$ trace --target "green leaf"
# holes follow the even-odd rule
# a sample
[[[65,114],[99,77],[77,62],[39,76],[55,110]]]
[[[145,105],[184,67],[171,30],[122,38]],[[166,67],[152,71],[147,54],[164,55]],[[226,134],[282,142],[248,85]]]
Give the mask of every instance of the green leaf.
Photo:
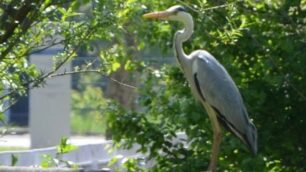
[[[118,157],[114,157],[108,162],[108,166],[110,166],[110,167],[117,163],[119,159]]]
[[[77,149],[78,147],[69,143],[68,144],[68,139],[67,137],[63,137],[61,140],[60,145],[57,146],[57,153],[62,154],[68,153]]]
[[[48,168],[56,166],[54,159],[51,155],[47,154],[43,154],[42,157],[42,159],[40,165],[42,168]]]
[[[4,113],[0,112],[0,122],[4,122],[5,121],[5,117]],[[1,106],[1,105],[0,104],[0,106]],[[0,107],[0,109],[1,109],[1,108]]]
[[[11,166],[15,166],[16,165],[18,161],[18,157],[16,155],[12,154],[11,155]]]
[[[113,62],[112,65],[112,71],[116,71],[120,68],[121,64],[118,62]]]

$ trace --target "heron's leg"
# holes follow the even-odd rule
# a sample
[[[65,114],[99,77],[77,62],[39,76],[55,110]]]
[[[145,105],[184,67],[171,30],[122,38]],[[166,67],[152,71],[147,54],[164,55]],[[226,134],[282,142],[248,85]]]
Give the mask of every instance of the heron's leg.
[[[208,170],[210,172],[215,172],[216,170],[218,158],[219,148],[221,141],[221,132],[220,128],[213,131],[214,132],[212,149],[210,162]]]
[[[221,141],[221,129],[215,113],[210,113],[210,115],[209,115],[211,120],[213,132],[213,142],[211,156],[210,163],[208,169],[209,172],[216,172],[216,170],[218,158],[219,149]]]

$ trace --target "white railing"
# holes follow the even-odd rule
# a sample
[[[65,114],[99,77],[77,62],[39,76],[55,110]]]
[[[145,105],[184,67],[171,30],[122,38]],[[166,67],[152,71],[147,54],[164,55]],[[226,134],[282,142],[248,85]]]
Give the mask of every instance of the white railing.
[[[117,167],[121,165],[125,158],[132,157],[141,159],[145,158],[145,155],[136,152],[141,147],[136,144],[129,150],[122,149],[118,149],[111,151],[112,147],[112,141],[104,141],[103,143],[82,145],[78,146],[78,149],[62,155],[61,159],[65,161],[70,161],[84,168],[93,170],[102,168],[107,166],[111,159],[117,156],[118,160],[114,166]],[[17,161],[15,166],[20,167],[39,167],[43,159],[43,155],[48,155],[54,158],[56,157],[57,147],[50,147],[48,148],[36,149],[20,151],[12,151],[0,152],[0,164],[6,166],[11,166],[13,156],[17,157]],[[177,138],[173,140],[173,143],[181,142],[182,140],[186,140],[186,135],[183,133],[177,133]],[[155,163],[151,161],[145,163],[145,167],[150,167]]]

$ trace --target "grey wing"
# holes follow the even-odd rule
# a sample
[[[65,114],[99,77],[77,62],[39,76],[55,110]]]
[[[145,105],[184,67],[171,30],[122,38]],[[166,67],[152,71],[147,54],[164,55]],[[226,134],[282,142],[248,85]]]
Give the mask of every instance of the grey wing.
[[[244,105],[240,94],[234,82],[230,76],[221,64],[211,55],[205,51],[202,51],[197,53],[196,57],[193,63],[193,74],[197,89],[200,95],[206,103],[212,107],[216,111],[218,115],[218,120],[221,122],[243,141],[246,141],[245,135],[248,130],[250,123],[247,112]]]

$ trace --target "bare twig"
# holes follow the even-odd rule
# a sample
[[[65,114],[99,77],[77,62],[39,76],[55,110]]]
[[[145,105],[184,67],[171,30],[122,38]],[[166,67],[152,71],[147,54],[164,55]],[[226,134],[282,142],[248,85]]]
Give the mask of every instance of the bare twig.
[[[292,87],[295,92],[305,101],[306,100],[306,96],[298,89],[290,82],[289,81],[289,86]]]
[[[43,48],[38,48],[33,50],[32,52],[31,50],[31,54],[33,54],[41,52],[56,45],[60,45],[60,44],[64,43],[65,40],[56,41],[56,40],[52,42],[52,43],[48,45],[44,45],[40,46]]]
[[[4,106],[4,109],[1,109],[0,113],[4,113],[5,112],[17,103],[18,100],[14,99],[12,100],[10,100],[9,105],[8,104],[5,108]]]
[[[44,82],[46,78],[53,74],[69,60],[73,57],[76,52],[77,47],[69,53],[65,58],[65,59],[60,62],[55,68],[47,73],[42,75],[39,77],[25,82],[20,85],[22,87],[26,87],[23,89],[28,90],[29,90],[36,87],[40,84]],[[8,97],[13,95],[14,94],[18,92],[18,90],[13,90],[9,92],[0,96],[0,100],[1,100]],[[84,34],[87,35],[83,38],[85,39],[88,39],[91,35],[93,33],[94,29],[88,29],[88,34]],[[65,48],[64,46],[64,50],[67,49],[67,44]]]
[[[48,77],[51,78],[62,76],[69,75],[84,73],[98,73],[104,76],[105,77],[106,77],[112,81],[123,86],[125,86],[132,89],[137,89],[137,87],[135,86],[130,85],[117,80],[118,79],[115,79],[107,75],[103,74],[101,70],[89,69],[91,70],[87,70],[71,71],[66,72],[68,71],[66,71],[62,73],[58,73],[49,75]]]
[[[199,10],[200,9],[196,9],[187,3],[181,0],[176,0],[180,3],[185,5],[183,6],[185,6],[191,10],[195,12],[200,13],[204,11],[208,11],[217,9],[221,8],[225,8],[232,4],[237,3],[235,2],[234,2],[226,4],[216,6],[203,9]]]
[[[233,4],[235,2],[230,3],[217,6],[206,8],[200,11],[208,11],[217,9],[221,8],[225,8],[228,7],[228,6]]]

